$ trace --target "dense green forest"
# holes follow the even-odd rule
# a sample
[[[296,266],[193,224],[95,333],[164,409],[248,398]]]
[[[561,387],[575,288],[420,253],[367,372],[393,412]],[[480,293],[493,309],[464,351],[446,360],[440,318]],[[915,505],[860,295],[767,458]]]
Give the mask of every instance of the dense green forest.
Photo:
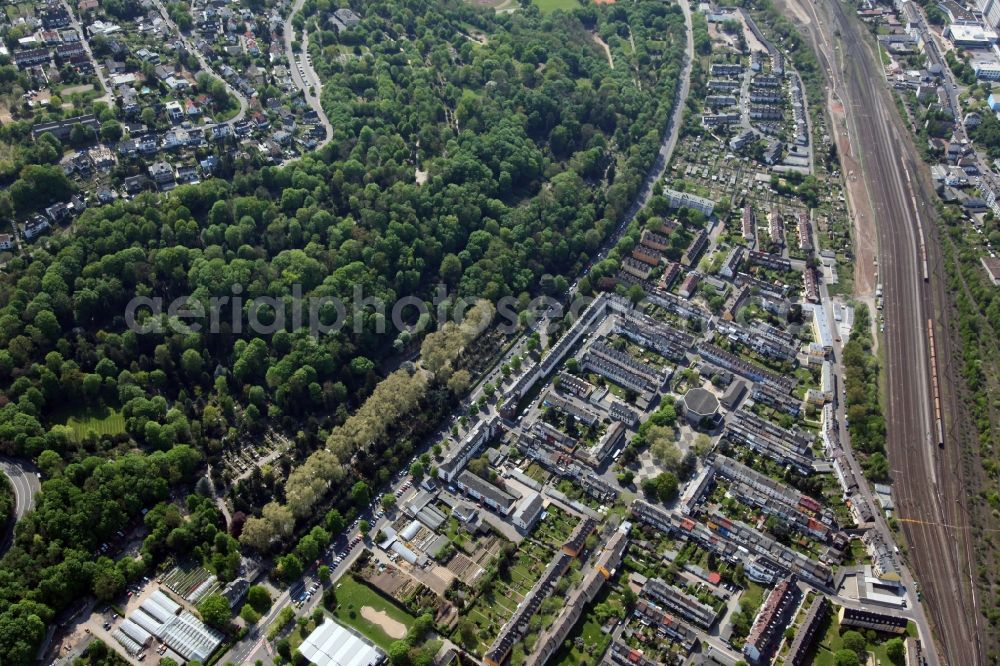
[[[410,293],[429,300],[440,281],[464,296],[494,300],[509,294],[525,301],[542,286],[555,290],[584,265],[625,210],[656,155],[678,81],[684,41],[680,8],[657,0],[541,16],[535,8],[503,15],[453,2],[378,0],[364,6],[364,19],[348,48],[322,35],[313,58],[325,82],[321,99],[334,127],[334,139],[319,153],[284,167],[241,171],[169,193],[87,210],[67,234],[56,235],[11,262],[0,281],[0,453],[37,459],[46,476],[35,513],[17,525],[15,545],[0,563],[0,664],[29,664],[49,622],[76,599],[92,593],[105,599],[170,555],[198,558],[224,579],[231,577],[235,549],[220,513],[202,498],[189,497],[184,516],[164,500],[183,498],[226,447],[260,439],[267,428],[288,433],[295,445],[266,480],[259,473],[232,486],[222,464],[211,465],[214,484],[251,517],[243,545],[265,551],[289,548],[288,538],[334,504],[346,512],[359,496],[335,481],[348,474],[376,485],[406,461],[423,433],[456,402],[469,380],[455,381],[468,331],[448,328],[423,341],[426,364],[381,378],[379,364],[419,342],[389,328],[372,308],[360,309],[363,327],[316,338],[301,329],[260,335],[234,330],[226,305],[220,331],[139,333],[128,330],[123,313],[133,296],[191,296],[206,304],[212,296],[273,297],[290,312],[293,284],[306,295],[334,296],[351,303],[356,285],[389,303]],[[101,543],[144,518],[149,533],[138,560],[95,557]],[[67,417],[100,409],[120,410],[126,426],[121,434],[79,436],[66,423]],[[298,464],[330,438],[332,455]],[[616,61],[613,70],[591,31],[610,43]],[[396,411],[379,410],[379,382]],[[416,183],[415,169],[429,173],[425,183]],[[359,426],[372,438],[355,442]],[[342,425],[368,399],[349,427]],[[313,3],[306,14],[327,11]],[[241,523],[227,526],[240,537]]]

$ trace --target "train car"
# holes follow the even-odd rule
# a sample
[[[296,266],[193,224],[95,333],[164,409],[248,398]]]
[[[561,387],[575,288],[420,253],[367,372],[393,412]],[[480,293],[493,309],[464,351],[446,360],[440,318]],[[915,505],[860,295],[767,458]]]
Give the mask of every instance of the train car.
[[[943,449],[945,445],[938,371],[938,363],[936,355],[936,349],[932,319],[928,319],[927,324],[927,330],[930,353],[931,387],[931,396],[934,407],[934,434],[937,446]]]

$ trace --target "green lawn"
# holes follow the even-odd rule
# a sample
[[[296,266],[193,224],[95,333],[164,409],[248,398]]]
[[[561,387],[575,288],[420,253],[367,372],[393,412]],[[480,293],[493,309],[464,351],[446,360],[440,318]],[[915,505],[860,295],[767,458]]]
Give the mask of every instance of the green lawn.
[[[568,11],[581,6],[577,0],[533,0],[536,5],[538,6],[542,13],[550,13],[558,9],[562,9]]]
[[[309,635],[317,626],[315,622],[310,618],[306,625],[302,626],[294,625],[286,637],[288,639],[291,653],[294,654]]]
[[[111,436],[125,433],[125,423],[124,418],[120,411],[106,407],[99,409],[95,409],[78,412],[68,417],[65,424],[72,429],[74,438],[78,441],[85,439],[91,432],[101,436]]]
[[[753,581],[748,580],[746,589],[743,595],[743,599],[748,599],[753,603],[755,607],[759,608],[763,601],[766,590],[759,584]]]
[[[383,611],[390,617],[402,623],[409,629],[416,619],[402,608],[390,602],[369,586],[357,580],[351,574],[340,578],[335,590],[337,605],[333,614],[339,621],[356,629],[385,650],[396,640],[388,635],[377,625],[365,619],[360,612],[363,607],[368,606],[377,611]]]

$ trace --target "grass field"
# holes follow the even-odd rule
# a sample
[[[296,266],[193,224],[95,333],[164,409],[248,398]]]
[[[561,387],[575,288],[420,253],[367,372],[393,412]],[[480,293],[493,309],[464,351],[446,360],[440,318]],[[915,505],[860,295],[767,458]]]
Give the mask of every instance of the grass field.
[[[542,13],[550,13],[558,9],[562,9],[568,11],[580,6],[580,3],[576,0],[533,0],[534,4],[538,6]]]
[[[394,641],[381,627],[365,619],[360,612],[363,607],[368,606],[377,611],[383,611],[390,617],[402,623],[409,629],[416,619],[403,609],[387,600],[367,585],[358,581],[353,576],[347,575],[340,579],[335,590],[337,606],[333,614],[339,621],[356,629],[386,651]]]
[[[68,417],[65,424],[72,429],[74,438],[78,441],[85,439],[89,433],[94,433],[100,436],[107,435],[111,436],[125,433],[125,423],[124,418],[120,411],[108,408],[77,413]]]

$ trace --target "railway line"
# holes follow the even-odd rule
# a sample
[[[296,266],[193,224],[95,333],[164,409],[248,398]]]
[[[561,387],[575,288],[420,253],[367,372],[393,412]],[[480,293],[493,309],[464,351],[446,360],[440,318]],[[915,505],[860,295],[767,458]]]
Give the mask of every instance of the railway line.
[[[895,503],[898,514],[920,519],[899,521],[908,546],[907,563],[919,581],[941,663],[964,666],[986,663],[974,576],[973,535],[967,508],[966,475],[962,460],[961,407],[956,397],[951,342],[942,323],[950,310],[943,261],[937,243],[937,229],[933,223],[935,195],[923,165],[901,121],[866,30],[839,0],[826,0],[816,3],[798,2],[801,16],[813,16],[806,26],[831,83],[831,96],[844,105],[853,156],[859,161],[877,229],[880,277],[884,284],[886,328],[883,343],[885,374],[885,411],[888,455],[893,471]]]

